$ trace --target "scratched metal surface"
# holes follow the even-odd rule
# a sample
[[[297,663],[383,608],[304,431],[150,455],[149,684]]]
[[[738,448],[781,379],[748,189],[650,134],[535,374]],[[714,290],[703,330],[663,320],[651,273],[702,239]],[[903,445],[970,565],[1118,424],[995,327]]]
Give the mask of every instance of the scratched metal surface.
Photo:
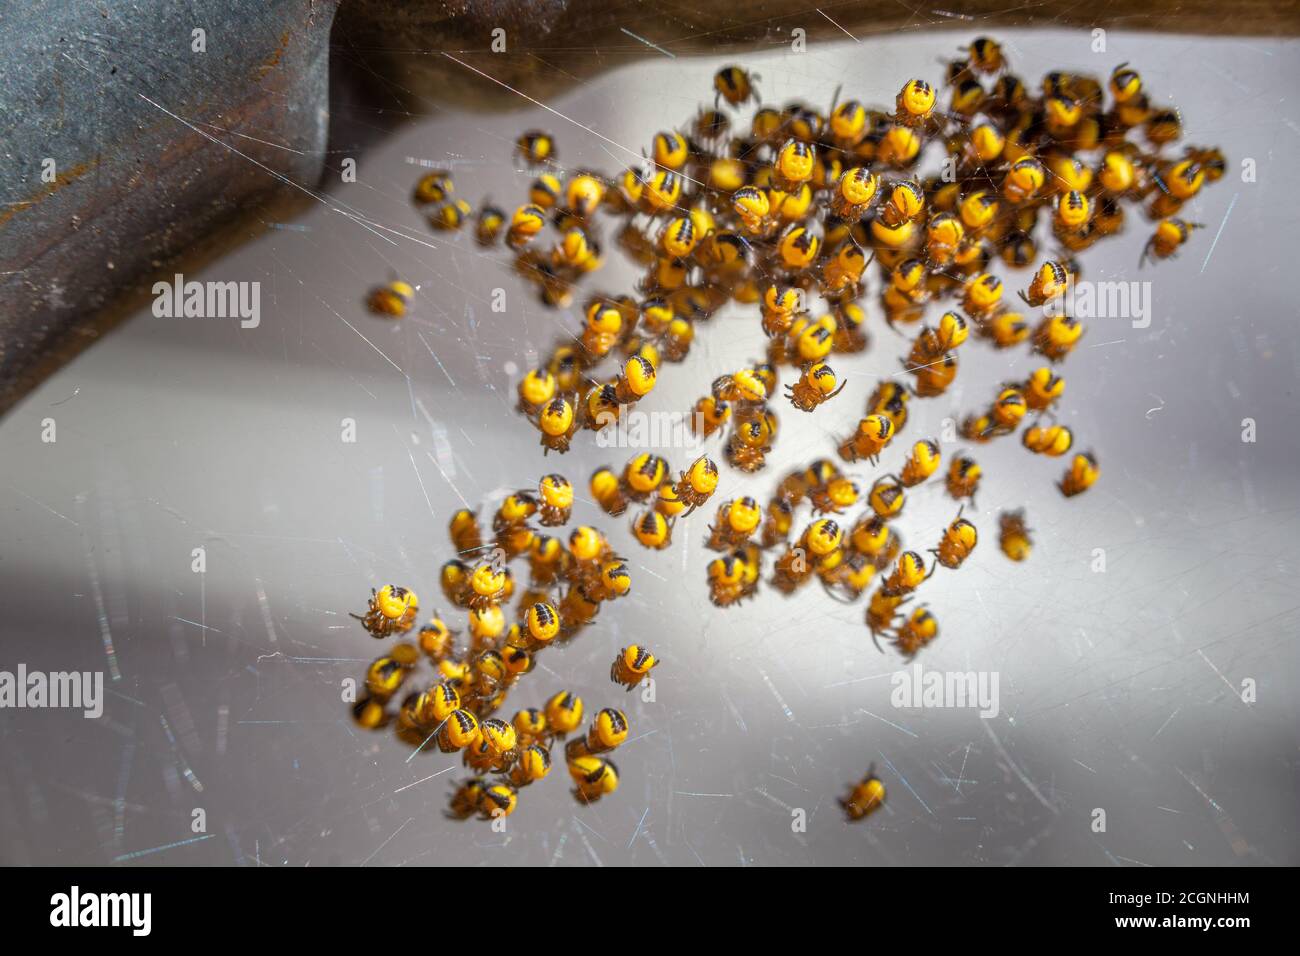
[[[433,606],[450,511],[526,484],[555,467],[582,483],[598,462],[622,465],[628,454],[580,442],[568,457],[543,459],[531,427],[511,413],[513,372],[575,321],[535,305],[501,254],[430,235],[406,200],[422,159],[453,166],[461,195],[512,203],[530,179],[509,160],[512,136],[532,125],[555,131],[565,163],[620,169],[656,129],[682,122],[705,97],[715,60],[652,60],[610,73],[551,104],[589,130],[526,104],[516,115],[437,114],[361,159],[359,183],[329,187],[325,202],[192,278],[262,282],[262,324],[246,331],[230,320],[135,318],[45,383],[0,424],[0,668],[106,670],[109,695],[100,721],[56,711],[0,711],[0,859],[7,863],[308,864],[1244,864],[1300,862],[1297,822],[1297,429],[1293,280],[1283,246],[1300,211],[1291,181],[1300,61],[1296,43],[1115,35],[1104,58],[1089,53],[1086,33],[1007,32],[1014,69],[1029,79],[1054,66],[1102,71],[1127,58],[1183,109],[1189,141],[1223,144],[1231,173],[1194,203],[1193,217],[1207,225],[1178,260],[1138,273],[1142,228],[1086,254],[1088,277],[1152,280],[1152,327],[1095,319],[1067,371],[1064,418],[1100,457],[1104,476],[1090,494],[1065,502],[1051,486],[1063,463],[1033,460],[1012,440],[980,450],[987,472],[975,517],[985,540],[960,572],[937,575],[923,590],[943,632],[920,659],[928,669],[998,671],[1002,713],[986,721],[970,710],[895,710],[888,699],[897,659],[874,650],[856,606],[837,605],[815,589],[718,613],[706,601],[703,512],[678,526],[673,550],[650,555],[587,503],[576,514],[606,527],[634,562],[635,591],[514,690],[509,710],[568,686],[594,707],[625,705],[633,735],[617,757],[624,782],[616,795],[586,809],[572,802],[562,766],[524,794],[505,834],[442,819],[455,762],[352,727],[338,689],[381,648],[347,618],[375,583],[409,583]],[[833,88],[884,103],[920,62],[935,74],[955,35],[916,35],[884,42],[817,44],[805,55],[755,55],[765,100],[828,100]],[[850,388],[817,416],[781,415],[786,427],[769,471],[744,481],[728,471],[719,494],[766,493],[785,468],[828,453],[907,344],[884,328],[872,307],[872,352],[844,363]],[[715,319],[685,364],[666,370],[647,410],[683,409],[712,379],[761,353],[756,318],[729,310]],[[913,404],[912,437],[986,401],[994,384],[1035,364],[972,341],[951,395]],[[616,649],[637,638],[661,654],[656,703],[617,693],[606,677]],[[929,547],[956,508],[937,486],[913,494],[900,527],[908,543]],[[887,806],[866,823],[847,827],[833,800],[873,762],[889,790]],[[412,315],[395,325],[365,315],[360,298],[392,271],[421,286]],[[1013,566],[992,546],[998,510],[1026,506],[1038,546],[1025,566]],[[614,254],[592,286],[619,292],[635,278]],[[1258,161],[1258,183],[1244,184],[1234,172],[1242,156]],[[359,442],[340,443],[342,418],[357,419]],[[507,315],[487,308],[494,287],[507,289]],[[191,549],[207,548],[207,574],[191,572]],[[791,832],[792,807],[808,811],[807,833]],[[40,442],[42,419],[56,419],[57,442]],[[1259,684],[1254,705],[1237,696],[1245,678]],[[1258,442],[1239,439],[1245,417],[1257,420]],[[1106,549],[1107,572],[1090,571],[1094,548]],[[207,811],[207,833],[189,829],[196,807]],[[1105,834],[1089,828],[1096,807],[1108,811]]]
[[[329,37],[335,4],[300,0],[246,3],[182,4],[141,0],[92,5],[56,0],[32,0],[20,4],[0,3],[0,59],[8,65],[0,101],[0,365],[0,408],[7,408],[55,357],[88,345],[123,307],[114,301],[153,267],[182,253],[194,256],[234,214],[294,193],[270,172],[308,183],[316,175],[326,138]],[[240,157],[215,137],[236,126]],[[276,131],[300,145],[294,151],[275,147]],[[52,183],[42,177],[47,162],[56,162]],[[202,52],[194,50],[196,29],[204,30]]]

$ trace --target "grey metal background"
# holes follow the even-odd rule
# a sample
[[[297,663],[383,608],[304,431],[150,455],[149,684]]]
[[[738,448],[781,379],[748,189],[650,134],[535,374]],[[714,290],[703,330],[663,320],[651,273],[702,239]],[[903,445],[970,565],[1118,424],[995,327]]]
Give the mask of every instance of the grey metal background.
[[[141,0],[96,4],[49,0],[0,1],[0,62],[6,64],[0,99],[0,409],[5,409],[49,368],[95,339],[128,306],[120,300],[145,273],[179,255],[213,258],[215,234],[236,216],[264,203],[301,195],[289,182],[312,185],[327,140],[329,36],[335,3],[297,0],[196,4]],[[194,29],[205,29],[204,52],[192,50]],[[42,181],[45,160],[55,161],[55,182]]]
[[[99,722],[60,712],[0,711],[0,860],[10,863],[322,864],[475,863],[1235,864],[1300,862],[1297,809],[1297,359],[1290,239],[1300,208],[1294,189],[1300,47],[1291,42],[1112,35],[1105,56],[1090,54],[1087,32],[1004,32],[1015,70],[1029,82],[1051,67],[1103,72],[1126,59],[1183,111],[1189,142],[1222,144],[1230,174],[1193,203],[1192,217],[1206,224],[1179,259],[1138,272],[1145,223],[1083,257],[1088,277],[1152,280],[1155,317],[1149,330],[1097,319],[1068,363],[1064,418],[1100,457],[1103,478],[1089,494],[1065,502],[1052,486],[1064,463],[1033,458],[1011,440],[978,450],[987,472],[976,516],[984,541],[960,573],[938,574],[923,591],[943,630],[921,659],[927,668],[998,670],[1003,713],[986,722],[971,711],[897,711],[889,705],[889,676],[901,663],[873,649],[860,614],[813,590],[718,612],[706,600],[703,512],[678,525],[674,549],[651,555],[586,503],[576,515],[606,527],[634,562],[635,590],[570,647],[551,651],[511,695],[510,710],[568,686],[594,708],[617,701],[632,721],[618,794],[587,809],[571,801],[563,769],[525,792],[505,834],[442,819],[453,761],[353,727],[338,692],[382,647],[346,617],[377,582],[407,582],[434,608],[450,513],[560,470],[581,484],[599,462],[621,465],[628,455],[581,441],[569,456],[542,458],[533,429],[512,413],[514,373],[578,320],[536,306],[501,252],[430,234],[407,200],[423,160],[454,168],[459,195],[513,205],[532,178],[511,161],[511,140],[526,126],[552,129],[566,164],[620,169],[651,135],[692,115],[721,59],[651,60],[605,75],[550,105],[609,140],[528,104],[516,115],[436,114],[361,159],[358,183],[329,185],[327,202],[189,278],[262,282],[262,326],[243,331],[234,320],[136,317],[38,388],[0,424],[0,668],[109,669],[108,646],[118,674]],[[951,34],[812,45],[805,55],[753,55],[765,101],[828,100],[833,89],[884,104],[920,62],[931,75],[959,38]],[[726,470],[719,496],[763,494],[788,467],[828,453],[907,344],[884,327],[871,300],[872,352],[836,365],[851,376],[847,391],[813,417],[788,411],[772,467],[753,479]],[[647,410],[683,409],[717,375],[761,354],[757,317],[728,309],[704,329],[687,364],[666,368]],[[997,353],[972,340],[951,394],[912,406],[911,438],[988,401],[995,383],[1037,366],[1025,352]],[[606,679],[616,649],[636,638],[661,655],[656,704],[621,694]],[[907,543],[930,547],[956,508],[936,484],[911,495],[901,526]],[[884,811],[847,827],[833,800],[874,761],[890,792]],[[412,315],[395,325],[364,314],[364,292],[393,273],[420,285]],[[1013,566],[994,547],[996,512],[1024,505],[1037,539],[1030,561]],[[590,287],[622,292],[636,276],[613,255]],[[1236,690],[1245,677],[1258,681],[1259,702],[1244,705]],[[207,839],[188,828],[193,807],[207,811]],[[358,444],[340,442],[341,418],[358,420]],[[191,573],[191,548],[207,548],[208,574]],[[494,287],[507,289],[507,315],[487,308]],[[1258,183],[1240,182],[1241,158],[1257,160]],[[808,833],[791,833],[793,807],[809,812]],[[1244,417],[1258,422],[1258,443],[1239,440]],[[1090,832],[1094,807],[1107,809],[1107,833]],[[39,441],[45,417],[57,420],[58,442]],[[1093,548],[1106,549],[1107,573],[1090,572]]]

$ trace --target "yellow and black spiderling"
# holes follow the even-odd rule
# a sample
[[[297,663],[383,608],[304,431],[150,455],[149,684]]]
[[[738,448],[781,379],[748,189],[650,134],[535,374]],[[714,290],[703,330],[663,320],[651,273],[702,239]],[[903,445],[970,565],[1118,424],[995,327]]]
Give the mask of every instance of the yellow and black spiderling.
[[[550,134],[539,130],[531,130],[521,135],[517,141],[516,146],[519,156],[528,164],[537,165],[556,160],[557,154],[554,139]]]
[[[405,281],[395,280],[385,286],[377,287],[372,290],[367,300],[368,307],[373,314],[396,318],[403,318],[416,290]]]

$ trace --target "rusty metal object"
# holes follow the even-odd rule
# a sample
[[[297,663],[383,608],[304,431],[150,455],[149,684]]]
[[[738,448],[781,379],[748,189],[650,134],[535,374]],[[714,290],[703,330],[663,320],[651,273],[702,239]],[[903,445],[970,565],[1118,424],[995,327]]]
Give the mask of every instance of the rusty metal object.
[[[4,135],[4,196],[0,211],[0,409],[47,369],[101,332],[120,296],[174,258],[194,252],[213,231],[241,213],[298,190],[285,181],[311,186],[317,179],[328,132],[328,39],[335,3],[304,0],[210,4],[203,9],[152,0],[95,5],[46,0],[0,17],[0,58],[8,67],[0,105],[8,130]]]
[[[714,0],[692,4],[640,4],[635,7],[599,2],[480,0],[433,4],[396,4],[389,0],[349,0],[340,11],[335,55],[364,58],[374,95],[417,111],[447,100],[490,107],[519,105],[509,86],[543,99],[602,72],[648,56],[683,55],[764,49],[790,44],[793,29],[802,28],[809,39],[848,42],[923,30],[957,30],[965,37],[1003,27],[1103,28],[1223,36],[1300,34],[1300,3],[1263,0],[1098,0],[1083,5],[1055,0],[1029,5],[1008,4],[997,0],[954,0],[922,6],[875,0],[817,6],[793,0]],[[494,28],[506,30],[506,51],[495,54],[490,48]]]

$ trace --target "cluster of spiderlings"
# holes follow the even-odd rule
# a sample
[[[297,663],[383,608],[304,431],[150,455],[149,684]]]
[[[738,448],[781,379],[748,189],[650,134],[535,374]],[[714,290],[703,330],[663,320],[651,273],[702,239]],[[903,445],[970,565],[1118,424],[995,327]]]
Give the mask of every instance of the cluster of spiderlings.
[[[1032,91],[1011,70],[998,43],[979,37],[948,67],[941,86],[916,78],[905,83],[888,109],[837,96],[825,113],[799,101],[778,109],[758,104],[746,123],[720,108],[759,101],[755,78],[733,65],[715,75],[716,106],[703,109],[681,130],[655,134],[646,164],[607,178],[585,170],[562,179],[543,171],[513,216],[487,206],[479,214],[478,241],[489,246],[504,232],[521,272],[537,282],[547,303],[565,308],[577,282],[600,261],[595,222],[600,211],[622,218],[617,245],[646,271],[635,296],[595,294],[586,302],[579,342],[561,344],[520,383],[521,407],[537,425],[547,448],[564,452],[577,429],[600,430],[651,389],[660,363],[684,359],[699,326],[730,301],[757,306],[769,344],[765,364],[719,381],[700,405],[710,431],[732,422],[727,455],[738,468],[758,469],[775,438],[777,419],[767,408],[781,364],[794,366],[797,377],[785,390],[794,407],[810,412],[844,387],[826,359],[866,348],[867,266],[879,264],[879,304],[887,324],[918,322],[929,303],[952,298],[947,328],[928,330],[908,361],[919,396],[940,395],[957,374],[954,325],[1005,348],[1025,342],[1054,362],[1064,359],[1084,332],[1079,320],[1051,307],[1037,327],[1004,303],[1002,279],[988,269],[999,257],[1008,268],[1029,268],[1038,258],[1038,225],[1043,218],[1066,257],[1042,262],[1022,298],[1030,307],[1056,306],[1080,267],[1070,256],[1123,229],[1126,204],[1136,204],[1157,223],[1142,260],[1172,256],[1197,225],[1178,218],[1184,203],[1224,173],[1225,158],[1217,148],[1172,148],[1182,129],[1177,111],[1154,104],[1138,73],[1123,63],[1108,78],[1053,71]],[[449,200],[450,178],[431,173],[416,192],[436,204],[433,220],[448,229],[465,220],[467,210]],[[553,167],[556,147],[548,135],[536,131],[519,138],[518,151],[532,164]],[[947,154],[940,174],[923,177],[918,168],[931,142]],[[548,223],[560,237],[546,254],[534,249]],[[616,354],[622,369],[602,378],[596,367]],[[807,309],[814,294],[824,304],[816,318]]]
[[[539,430],[543,447],[548,451],[566,452],[574,435],[580,428],[597,431],[617,422],[621,415],[654,388],[662,354],[657,347],[648,343],[639,344],[626,356],[618,373],[604,382],[591,379],[585,372],[594,356],[602,356],[610,351],[618,340],[622,329],[635,320],[636,304],[630,299],[593,301],[586,311],[586,324],[577,346],[563,346],[557,349],[550,363],[527,373],[518,385],[519,407]]]
[[[519,382],[519,408],[538,427],[545,449],[566,452],[577,430],[602,430],[654,387],[661,364],[684,361],[699,329],[729,302],[755,306],[768,346],[761,362],[717,379],[695,406],[694,427],[708,437],[728,427],[726,460],[742,471],[762,470],[779,431],[773,403],[782,365],[793,369],[784,394],[797,411],[813,412],[845,387],[828,360],[866,350],[868,309],[875,302],[890,329],[921,323],[931,304],[945,309],[936,324],[921,324],[902,363],[904,380],[879,382],[855,431],[837,445],[842,461],[876,463],[907,424],[908,402],[946,394],[971,333],[999,350],[1024,345],[1051,363],[1002,388],[959,425],[962,439],[976,446],[1020,431],[1025,449],[1054,458],[1073,452],[1075,435],[1052,417],[1065,383],[1053,366],[1067,359],[1085,331],[1068,307],[1070,286],[1081,274],[1077,254],[1124,229],[1128,206],[1155,223],[1140,262],[1176,255],[1199,224],[1181,219],[1183,205],[1226,171],[1218,148],[1173,146],[1183,135],[1177,111],[1154,104],[1138,73],[1123,63],[1106,78],[1057,71],[1031,91],[1011,70],[997,42],[979,37],[947,67],[942,85],[912,78],[885,109],[836,96],[825,113],[800,102],[774,109],[758,103],[757,79],[736,65],[717,71],[715,107],[702,109],[683,131],[656,134],[647,164],[607,178],[585,170],[560,181],[552,137],[528,132],[516,144],[525,160],[544,170],[514,214],[484,205],[474,231],[481,246],[504,240],[546,304],[566,309],[580,280],[602,263],[597,214],[617,216],[616,245],[646,271],[634,295],[593,293],[583,305],[583,325]],[[935,638],[939,624],[924,606],[902,609],[937,568],[958,569],[976,546],[979,534],[960,508],[927,559],[904,547],[896,526],[908,490],[941,472],[939,443],[925,438],[912,443],[900,468],[862,489],[827,459],[786,475],[765,507],[748,497],[721,504],[706,544],[722,554],[707,566],[711,599],[729,606],[758,591],[766,551],[776,553],[770,584],[788,595],[815,578],[840,601],[867,597],[866,624],[909,657]],[[666,548],[678,513],[703,503],[716,485],[717,466],[702,458],[674,484],[662,459],[642,454],[619,475],[602,468],[591,479],[592,495],[609,514],[622,514],[631,499],[648,505],[633,521],[633,534],[646,548]],[[565,746],[579,799],[593,799],[617,785],[617,771],[604,756],[618,735],[615,712],[604,711],[585,736]],[[604,596],[600,560],[577,573],[576,545],[558,548],[550,582],[569,581],[563,600],[549,605],[563,630],[588,622]],[[495,754],[482,766],[508,775],[495,797],[481,775],[457,791],[452,810],[462,816],[513,805],[517,768]],[[387,587],[373,595],[363,623],[379,636],[411,628],[415,596]],[[431,205],[434,228],[460,229],[473,210],[451,197],[451,178],[438,172],[420,180],[416,200]],[[958,502],[974,501],[983,470],[970,454],[958,450],[942,475],[948,494]],[[1023,511],[999,515],[999,546],[1008,559],[1022,562],[1033,548]],[[841,803],[850,820],[862,819],[884,803],[884,785],[870,770]],[[1100,474],[1094,454],[1075,452],[1057,488],[1068,498],[1087,490]],[[363,722],[385,712],[382,692],[412,653],[395,649],[357,713]],[[478,717],[497,706],[507,684],[481,685],[472,658],[458,663]],[[631,688],[655,660],[644,648],[633,645],[614,662],[610,677]],[[381,315],[402,316],[414,290],[395,281],[371,293],[370,306]],[[573,696],[561,694],[536,713],[541,747],[581,722],[550,713]],[[995,263],[1034,270],[1021,297],[1025,313],[1008,306]],[[497,536],[508,556],[528,552],[536,586],[547,586],[529,545]],[[946,155],[941,173],[924,175],[919,166],[931,143]],[[792,541],[796,512],[806,501],[814,514]],[[867,510],[847,527],[838,517],[864,499]],[[1039,257],[1043,224],[1060,253]],[[706,493],[692,479],[703,461],[712,475]],[[756,105],[747,122],[719,107]],[[530,656],[538,648],[505,639],[500,646]],[[559,237],[543,252],[548,224]]]
[[[941,472],[942,455],[938,441],[925,437],[911,444],[899,469],[878,478],[865,490],[828,458],[785,475],[765,508],[747,496],[723,503],[719,508],[707,545],[725,553],[708,566],[708,581],[714,603],[726,607],[756,593],[762,575],[762,552],[777,549],[771,584],[781,593],[791,595],[815,577],[834,598],[850,604],[868,593],[877,573],[882,579],[867,603],[866,622],[874,639],[885,635],[908,658],[938,636],[938,621],[924,605],[901,617],[899,611],[937,567],[958,570],[978,543],[978,529],[962,513],[965,501],[973,501],[984,471],[974,458],[959,450],[943,475],[947,494],[962,506],[933,549],[930,566],[919,552],[904,549],[895,523],[901,517],[909,490]],[[988,412],[964,420],[961,434],[975,443],[1014,433],[1031,411],[1035,418],[1024,426],[1022,442],[1029,451],[1058,458],[1073,446],[1072,430],[1045,418],[1064,391],[1064,379],[1044,365],[1022,383],[1003,386]],[[907,424],[911,391],[893,381],[882,381],[872,393],[857,429],[840,443],[838,453],[843,462],[877,461]],[[1000,515],[1000,548],[1010,560],[1023,561],[1032,547],[1022,511]],[[1076,454],[1057,487],[1069,498],[1093,485],[1100,471],[1092,453]],[[790,540],[797,510],[807,502],[813,518],[796,539]],[[866,511],[849,527],[838,517],[865,501]]]
[[[718,104],[699,113],[686,131],[656,134],[648,166],[607,181],[588,171],[561,179],[542,171],[505,233],[522,272],[538,282],[544,302],[567,306],[575,284],[599,257],[594,222],[600,209],[624,218],[618,246],[646,268],[640,296],[592,296],[577,343],[562,345],[519,383],[520,407],[538,427],[546,450],[566,451],[577,429],[600,430],[653,388],[661,362],[684,359],[698,326],[729,301],[757,305],[768,344],[764,361],[717,379],[696,405],[693,426],[706,437],[730,426],[724,450],[731,466],[750,472],[762,469],[779,431],[773,400],[782,365],[798,372],[785,394],[794,408],[810,413],[845,388],[826,360],[866,349],[866,269],[874,259],[880,270],[880,311],[890,327],[920,322],[931,302],[951,301],[935,325],[921,325],[902,364],[910,385],[881,382],[856,430],[838,446],[843,461],[877,460],[907,422],[907,401],[946,394],[958,372],[958,356],[972,331],[1001,349],[1024,343],[1054,364],[1065,360],[1084,332],[1062,304],[1080,268],[1074,259],[1042,261],[1019,297],[1045,314],[1036,326],[1005,304],[1003,282],[989,268],[997,257],[1014,269],[1035,263],[1038,219],[1047,218],[1058,246],[1073,254],[1122,229],[1125,203],[1140,203],[1159,223],[1142,258],[1172,255],[1191,229],[1176,218],[1183,204],[1225,169],[1222,153],[1195,147],[1167,156],[1164,148],[1181,136],[1176,112],[1152,106],[1138,73],[1121,64],[1106,82],[1082,74],[1048,73],[1035,95],[1009,69],[998,43],[981,37],[946,69],[947,109],[940,88],[917,78],[904,84],[889,110],[838,97],[825,115],[802,103],[754,110],[745,132],[717,105],[740,107],[758,98],[753,78],[736,66],[715,75]],[[789,594],[815,574],[835,593],[857,597],[876,572],[893,571],[871,600],[867,622],[910,654],[935,634],[934,622],[920,610],[898,626],[895,612],[927,572],[923,558],[899,549],[888,523],[901,512],[905,491],[940,467],[936,442],[914,443],[900,473],[877,480],[866,495],[871,510],[847,538],[833,518],[818,519],[791,545],[792,508],[807,497],[816,511],[838,513],[861,497],[856,485],[826,461],[783,481],[765,516],[748,498],[725,503],[708,543],[725,554],[707,569],[713,601],[725,607],[757,591],[763,550],[784,546],[772,583]],[[1048,418],[1065,382],[1047,365],[1022,382],[1004,385],[986,409],[961,422],[962,438],[977,445],[1015,432],[1024,422],[1024,447],[1054,457],[1072,450],[1074,434]],[[633,520],[633,536],[650,549],[668,546],[676,513],[701,503],[687,479],[666,483],[667,463],[649,453],[633,459],[621,475],[602,468],[591,477],[592,496],[612,515],[622,514],[630,500],[655,502]],[[432,172],[417,185],[417,201],[436,204],[431,221],[445,229],[462,224],[466,210],[452,201],[450,176]],[[974,526],[959,516],[935,551],[937,563],[958,567],[975,542]],[[973,499],[982,471],[971,456],[959,452],[946,473],[946,489],[957,500]],[[1058,486],[1068,497],[1087,489],[1099,474],[1093,454],[1076,454]],[[1021,561],[1031,548],[1022,514],[1001,516],[1001,549]],[[516,144],[527,163],[555,169],[552,138],[533,131]],[[915,171],[929,142],[940,143],[947,157],[942,174],[924,178]],[[489,246],[507,224],[505,213],[485,207],[476,238]],[[548,220],[562,237],[547,256],[534,251]],[[613,354],[623,366],[611,379],[597,378],[596,366]],[[806,308],[815,294],[825,306],[818,318]],[[717,468],[708,462],[711,494]]]
[[[632,502],[646,505],[632,520],[631,533],[643,547],[661,551],[670,545],[673,527],[678,516],[691,513],[707,502],[716,489],[719,477],[718,466],[710,459],[702,455],[674,480],[666,460],[656,454],[642,453],[631,458],[620,474],[607,467],[600,467],[593,472],[590,481],[591,498],[608,514],[615,517],[625,513]]]
[[[533,670],[538,656],[547,647],[568,642],[594,620],[602,606],[628,594],[632,583],[627,566],[596,527],[576,526],[565,542],[548,531],[569,523],[574,495],[571,483],[552,473],[542,478],[537,489],[511,494],[499,505],[488,537],[474,512],[464,508],[452,517],[448,531],[458,555],[443,566],[440,577],[444,599],[467,615],[468,640],[465,644],[439,614],[415,630],[420,605],[414,591],[389,584],[373,592],[364,613],[353,615],[373,637],[383,638],[415,632],[415,642],[399,641],[367,669],[365,695],[352,708],[357,723],[371,729],[393,724],[399,739],[420,751],[434,743],[442,753],[459,753],[474,776],[457,786],[449,810],[450,817],[494,819],[514,812],[520,790],[550,773],[552,746],[581,728],[584,702],[568,690],[553,694],[542,707],[520,709],[509,722],[496,716],[519,680]],[[585,734],[566,743],[564,752],[577,800],[588,803],[615,791],[619,772],[607,755],[627,738],[628,722],[621,710],[599,710]],[[629,690],[641,683],[658,661],[646,647],[634,645],[622,649],[610,668],[611,681]],[[528,580],[519,591],[512,622],[507,613],[518,589],[509,563],[517,559],[527,564]],[[431,676],[415,676],[422,663],[430,666]]]

